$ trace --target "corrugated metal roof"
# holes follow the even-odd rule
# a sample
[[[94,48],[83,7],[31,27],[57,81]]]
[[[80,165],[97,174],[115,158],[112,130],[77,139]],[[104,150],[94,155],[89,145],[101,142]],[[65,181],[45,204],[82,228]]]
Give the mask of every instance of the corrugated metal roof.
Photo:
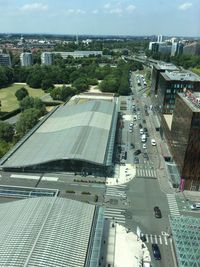
[[[7,266],[18,267],[27,266],[54,266],[58,266],[62,267],[67,266],[72,266],[83,267],[88,256],[88,251],[91,235],[92,226],[95,214],[95,206],[90,204],[62,198],[40,197],[1,204],[0,215],[0,266]]]
[[[61,106],[22,144],[2,165],[4,167],[21,167],[30,166],[63,159],[73,159],[91,162],[97,164],[105,165],[106,155],[106,151],[109,140],[109,135],[112,125],[113,115],[115,111],[115,103],[101,100],[93,100],[82,104]]]

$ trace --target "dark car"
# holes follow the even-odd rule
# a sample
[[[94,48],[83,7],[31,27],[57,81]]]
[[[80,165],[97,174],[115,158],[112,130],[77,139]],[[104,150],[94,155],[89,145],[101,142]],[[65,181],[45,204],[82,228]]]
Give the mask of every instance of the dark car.
[[[147,120],[143,119],[143,123],[146,123],[146,121]]]
[[[152,249],[153,255],[156,260],[161,260],[161,254],[159,248],[157,244],[152,244]]]
[[[134,164],[139,164],[139,159],[140,158],[136,157],[134,159]]]
[[[145,110],[145,115],[148,116],[150,114],[146,111]]]
[[[162,216],[160,208],[156,206],[155,208],[154,206],[154,211],[156,219],[157,218],[161,218]]]
[[[145,133],[149,131],[148,130],[145,126],[143,129]]]
[[[144,155],[144,159],[149,160],[149,157],[147,153],[145,151]]]
[[[132,142],[131,145],[130,145],[133,150],[135,147],[135,146]]]
[[[139,149],[135,151],[134,154],[134,155],[138,155],[141,154],[141,149],[140,151]]]
[[[139,128],[142,128],[143,127],[141,123],[139,124]]]

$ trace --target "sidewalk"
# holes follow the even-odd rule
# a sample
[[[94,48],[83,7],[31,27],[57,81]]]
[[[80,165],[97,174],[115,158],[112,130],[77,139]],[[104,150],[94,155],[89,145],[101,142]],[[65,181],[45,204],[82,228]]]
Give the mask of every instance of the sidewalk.
[[[144,243],[139,239],[138,239],[137,235],[132,232],[130,232],[124,227],[118,224],[114,224],[114,228],[113,227],[111,222],[110,225],[111,229],[115,229],[115,239],[113,236],[113,231],[111,232],[112,236],[112,241],[116,240],[115,241],[115,247],[111,246],[111,244],[108,244],[108,253],[109,257],[106,258],[106,266],[108,266],[108,264],[113,264],[110,266],[115,267],[142,267],[144,263],[150,263],[151,261],[150,253],[149,253],[148,249]],[[110,255],[114,253],[113,257]]]
[[[136,167],[130,164],[120,165],[116,164],[115,167],[115,171],[114,176],[113,178],[109,178],[109,176],[106,180],[106,185],[119,185],[127,183],[131,180],[136,176]]]

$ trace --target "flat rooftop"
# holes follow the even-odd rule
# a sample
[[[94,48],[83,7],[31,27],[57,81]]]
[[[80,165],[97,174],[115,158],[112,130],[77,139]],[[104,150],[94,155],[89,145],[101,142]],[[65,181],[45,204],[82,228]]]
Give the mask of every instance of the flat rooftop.
[[[179,70],[179,68],[173,64],[172,63],[160,62],[156,65],[155,64],[156,69],[161,70],[171,70],[172,71]]]
[[[190,109],[194,112],[200,112],[200,92],[193,92],[192,95],[192,97],[187,96],[185,93],[178,93],[178,94],[181,98],[186,104],[186,105],[190,107]]]
[[[187,81],[196,82],[200,82],[200,77],[196,74],[189,71],[171,71],[171,72],[167,70],[166,69],[165,73],[160,74],[165,78],[165,79],[169,81],[169,80],[176,81]]]

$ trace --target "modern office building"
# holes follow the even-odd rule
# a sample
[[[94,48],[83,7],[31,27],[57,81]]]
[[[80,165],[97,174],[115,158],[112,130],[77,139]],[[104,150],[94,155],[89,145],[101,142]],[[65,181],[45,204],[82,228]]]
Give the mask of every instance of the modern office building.
[[[171,71],[171,72],[167,70],[167,71],[160,73],[157,90],[157,105],[161,114],[172,114],[174,109],[175,103],[175,98],[177,93],[182,92],[184,88],[191,90],[195,92],[200,90],[200,77],[197,75],[191,72],[187,71]]]
[[[163,42],[163,36],[162,35],[158,35],[157,40],[158,44],[159,43]]]
[[[109,176],[113,171],[113,154],[115,139],[115,135],[118,116],[118,112],[116,100],[112,102],[103,100],[86,100],[81,104],[68,104],[56,108],[49,114],[24,139],[19,142],[17,146],[6,155],[0,162],[2,170],[8,170],[24,172],[24,171],[37,172],[59,171],[72,172],[83,175],[89,175]]]
[[[94,56],[101,56],[103,55],[102,51],[76,51],[72,52],[51,52],[56,55],[60,55],[61,57],[65,59],[70,56],[74,57],[74,58]]]
[[[177,72],[178,68],[176,66],[170,63],[162,62],[157,63],[159,64],[155,64],[153,65],[152,74],[151,81],[152,79],[151,86],[151,91],[153,95],[157,95],[158,85],[159,80],[160,78],[160,74],[166,71],[166,70],[170,71],[174,71],[176,70]]]
[[[158,46],[158,52],[162,53],[163,54],[170,54],[171,53],[172,45],[170,44],[168,44],[165,42],[161,43],[159,43]]]
[[[44,65],[52,65],[53,63],[53,54],[50,52],[43,52],[41,55],[41,63]]]
[[[9,54],[1,53],[0,54],[0,66],[7,66],[7,67],[11,66],[11,62],[10,55]]]
[[[183,54],[186,55],[200,55],[200,42],[194,42],[192,43],[191,43],[187,45],[184,46],[183,50]]]
[[[182,43],[178,42],[174,42],[173,44],[172,42],[171,52],[171,56],[181,55],[183,53],[183,49],[184,45]]]
[[[101,243],[103,234],[104,214],[104,208],[86,203],[80,202],[73,200],[55,197],[35,197],[31,198],[3,203],[0,204],[0,215],[1,219],[0,224],[0,266],[24,267],[26,266],[57,267],[64,267],[68,266],[85,267],[99,266]]]
[[[24,52],[26,53],[21,53],[20,58],[21,66],[31,66],[33,64],[32,53]]]
[[[184,185],[184,189],[189,190],[193,190],[200,191],[200,161],[199,163],[200,155],[200,92],[192,92],[188,90],[183,90],[186,92],[177,94],[176,99],[171,128],[171,136],[170,145],[173,155],[175,161],[179,170],[181,179]]]

